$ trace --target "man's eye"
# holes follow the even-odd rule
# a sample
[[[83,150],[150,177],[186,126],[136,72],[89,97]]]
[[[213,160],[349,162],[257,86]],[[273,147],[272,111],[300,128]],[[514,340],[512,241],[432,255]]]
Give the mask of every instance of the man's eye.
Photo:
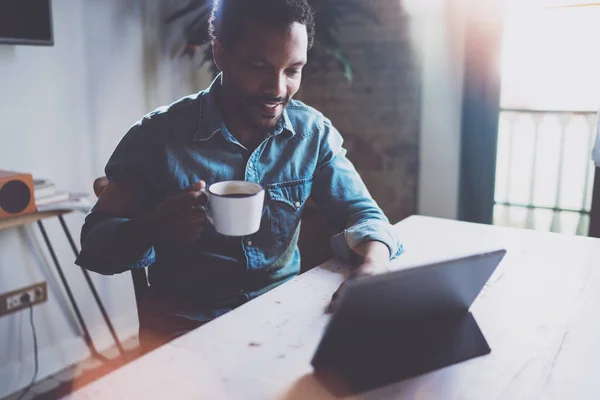
[[[287,70],[287,74],[290,76],[294,76],[300,74],[300,70]]]
[[[265,69],[265,66],[262,64],[253,64],[249,67],[253,70],[260,71]]]

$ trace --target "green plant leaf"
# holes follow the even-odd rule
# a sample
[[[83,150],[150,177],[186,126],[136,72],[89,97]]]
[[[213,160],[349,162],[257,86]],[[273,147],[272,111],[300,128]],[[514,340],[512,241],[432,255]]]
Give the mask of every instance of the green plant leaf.
[[[351,62],[347,55],[342,48],[337,48],[332,51],[333,55],[338,62],[343,71],[345,77],[348,82],[353,82],[353,70]]]

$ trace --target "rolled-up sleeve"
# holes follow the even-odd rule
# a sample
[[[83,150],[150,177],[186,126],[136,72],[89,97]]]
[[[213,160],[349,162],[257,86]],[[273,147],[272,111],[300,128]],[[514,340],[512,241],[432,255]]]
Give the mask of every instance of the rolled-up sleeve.
[[[123,238],[119,230],[125,222],[129,221],[129,219],[108,217],[92,212],[87,217],[82,232],[81,243],[82,241],[82,250],[75,264],[87,269],[105,275],[109,275],[121,273],[134,268],[142,268],[147,267],[153,264],[155,260],[155,251],[153,247],[149,248],[142,254],[131,254],[127,247],[128,238]]]
[[[153,264],[155,260],[155,251],[153,246],[142,251],[134,250],[140,246],[133,245],[135,238],[124,237],[121,227],[130,219],[112,216],[94,209],[86,218],[81,234],[81,252],[75,263],[86,269],[106,275],[121,273],[133,268],[142,268]],[[121,141],[109,160],[105,169],[106,175],[110,181],[136,181],[138,186],[144,187],[148,170],[147,159],[152,156],[150,147],[152,143],[149,139],[147,128],[140,123],[133,126]],[[148,204],[140,202],[135,208],[138,213],[148,208]]]
[[[353,253],[351,249],[355,248],[362,243],[372,241],[377,241],[386,245],[390,252],[390,259],[393,259],[401,255],[404,251],[402,244],[398,237],[393,233],[391,225],[385,221],[369,220],[353,226],[336,235],[331,238],[331,246],[336,255],[346,261],[353,260]]]
[[[320,153],[319,157],[320,161],[313,183],[312,197],[321,210],[332,227],[340,233],[331,238],[331,246],[337,256],[348,262],[352,260],[353,253],[351,249],[364,242],[377,241],[386,245],[389,249],[391,259],[403,254],[403,247],[400,240],[395,234],[389,221],[372,197],[352,163],[347,159],[342,137],[329,121],[325,119],[321,140]]]

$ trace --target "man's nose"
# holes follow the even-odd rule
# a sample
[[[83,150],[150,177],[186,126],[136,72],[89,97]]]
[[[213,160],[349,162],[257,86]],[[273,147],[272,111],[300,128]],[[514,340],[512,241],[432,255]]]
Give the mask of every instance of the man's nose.
[[[264,92],[270,96],[274,98],[286,98],[286,82],[284,74],[274,74],[269,77],[264,87]]]

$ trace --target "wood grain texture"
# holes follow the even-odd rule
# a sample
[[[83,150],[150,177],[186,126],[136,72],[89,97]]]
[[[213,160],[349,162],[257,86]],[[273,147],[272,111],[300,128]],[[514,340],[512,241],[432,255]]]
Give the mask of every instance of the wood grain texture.
[[[375,399],[600,399],[600,240],[496,227],[422,217],[411,217],[394,227],[406,246],[406,253],[393,264],[398,269],[499,248],[507,249],[508,253],[471,309],[492,349],[491,354],[364,394],[360,398]],[[313,375],[310,361],[329,318],[324,312],[331,296],[346,276],[346,268],[335,261],[331,261],[112,373],[67,397],[67,399],[133,399],[174,398],[221,399],[323,399],[334,398]]]
[[[17,217],[13,217],[4,219],[0,219],[0,231],[4,230],[18,227],[36,222],[42,220],[70,213],[72,211],[50,211],[48,212],[38,212]]]

